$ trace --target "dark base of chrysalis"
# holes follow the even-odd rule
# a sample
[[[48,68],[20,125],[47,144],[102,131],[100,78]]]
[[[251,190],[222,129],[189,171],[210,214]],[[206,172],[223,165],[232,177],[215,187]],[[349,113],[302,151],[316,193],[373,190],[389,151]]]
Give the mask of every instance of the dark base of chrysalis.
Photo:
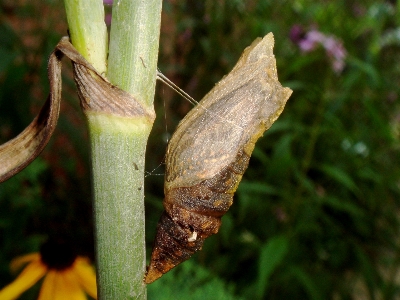
[[[165,198],[163,202],[165,210],[158,224],[156,236],[150,263],[145,279],[145,283],[150,283],[157,279],[177,265],[186,260],[201,248],[205,239],[211,235],[216,234],[221,224],[221,217],[227,212],[233,201],[233,194],[236,189],[249,162],[249,155],[243,152],[237,154],[237,159],[214,176],[195,185],[187,187],[179,187],[167,190]]]
[[[174,222],[168,214],[164,211],[158,224],[156,237],[151,258],[151,262],[148,268],[144,281],[147,284],[152,282],[159,278],[174,267],[184,261],[188,259],[196,252],[200,250],[206,237],[202,237],[200,233],[195,232],[190,228]]]

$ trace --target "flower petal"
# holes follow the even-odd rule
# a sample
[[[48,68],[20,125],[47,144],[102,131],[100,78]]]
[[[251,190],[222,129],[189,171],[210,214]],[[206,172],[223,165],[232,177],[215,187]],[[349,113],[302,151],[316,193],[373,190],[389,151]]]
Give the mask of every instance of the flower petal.
[[[15,299],[21,294],[35,284],[39,279],[45,275],[47,268],[39,259],[30,263],[13,282],[1,290],[0,291],[0,299],[5,300],[11,299]]]
[[[56,275],[58,273],[54,270],[50,270],[46,276],[42,284],[39,295],[38,300],[52,299],[54,295]]]
[[[77,277],[78,281],[87,294],[91,296],[92,298],[97,299],[97,291],[96,278],[96,274],[93,268],[89,263],[88,260],[82,257],[78,257],[75,262],[73,269],[74,272]]]
[[[60,285],[59,286],[60,295],[58,295],[53,299],[56,300],[86,300],[87,298],[81,286],[80,285],[78,280],[74,273],[72,268],[71,268],[63,272],[62,273],[62,281]]]
[[[50,299],[55,300],[85,300],[87,299],[74,274],[71,268],[64,271],[51,270],[46,276],[39,294],[38,300],[46,300]]]
[[[32,261],[39,261],[40,259],[40,254],[38,253],[30,253],[32,254],[28,254],[14,258],[11,262],[10,264],[10,268],[12,272],[16,272],[25,264]]]

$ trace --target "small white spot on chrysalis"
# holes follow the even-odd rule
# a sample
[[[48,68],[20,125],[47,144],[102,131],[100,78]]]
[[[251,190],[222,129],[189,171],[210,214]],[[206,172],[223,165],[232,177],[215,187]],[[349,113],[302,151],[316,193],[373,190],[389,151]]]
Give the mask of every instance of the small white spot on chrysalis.
[[[188,242],[191,242],[196,241],[197,237],[197,232],[195,231],[191,234],[193,235],[188,238]]]

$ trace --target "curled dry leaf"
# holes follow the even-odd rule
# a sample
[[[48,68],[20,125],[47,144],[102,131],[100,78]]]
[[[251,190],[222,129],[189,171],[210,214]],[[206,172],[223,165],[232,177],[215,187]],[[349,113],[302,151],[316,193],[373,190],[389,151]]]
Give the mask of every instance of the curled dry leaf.
[[[38,156],[47,144],[54,131],[59,115],[61,96],[61,60],[64,55],[68,57],[72,61],[74,70],[74,79],[78,88],[78,93],[81,101],[81,105],[86,113],[99,113],[110,114],[125,117],[145,117],[144,119],[152,123],[155,117],[153,110],[146,107],[140,102],[136,100],[133,96],[113,85],[105,78],[95,70],[93,66],[84,59],[69,41],[69,37],[63,37],[57,45],[51,54],[48,63],[48,73],[50,88],[50,92],[47,100],[43,106],[39,114],[23,132],[13,139],[0,146],[0,182],[3,182],[19,172]]]
[[[185,117],[179,124],[168,145],[166,158],[165,198],[163,203],[165,210],[159,222],[150,263],[145,279],[146,284],[152,282],[174,267],[188,258],[202,247],[205,238],[217,232],[221,224],[221,217],[227,212],[233,201],[233,196],[248,165],[255,143],[279,116],[292,92],[289,88],[283,88],[278,80],[275,58],[273,54],[274,39],[272,33],[261,39],[257,39],[244,52],[232,71],[219,82]]]
[[[37,157],[47,144],[56,126],[59,114],[61,95],[61,59],[63,54],[56,49],[51,54],[48,63],[48,75],[50,86],[50,92],[48,97],[40,112],[26,129],[13,139],[0,146],[0,182],[3,182],[19,172]]]

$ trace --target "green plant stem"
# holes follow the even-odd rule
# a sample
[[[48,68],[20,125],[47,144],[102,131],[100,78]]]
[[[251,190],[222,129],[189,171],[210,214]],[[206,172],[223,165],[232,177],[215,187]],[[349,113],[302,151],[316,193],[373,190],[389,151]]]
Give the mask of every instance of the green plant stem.
[[[144,160],[147,141],[153,121],[140,116],[132,118],[118,116],[107,113],[96,113],[86,112],[90,134],[93,175],[94,206],[98,293],[98,299],[146,299],[146,287],[143,281],[145,271],[144,182]],[[155,86],[162,4],[162,0],[137,1],[120,0],[114,1],[107,77],[114,84],[132,94],[137,101],[152,111]],[[105,57],[107,48],[104,21],[104,9],[101,0],[65,0],[65,4],[72,42],[79,52],[101,73],[105,73],[106,69]]]
[[[100,299],[146,299],[146,287],[143,281],[146,261],[145,250],[144,179],[144,162],[147,139],[151,129],[153,120],[146,120],[142,118],[125,118],[96,115],[88,118],[91,140],[93,171],[94,203],[97,256],[98,291]],[[155,87],[162,0],[140,1],[120,0],[114,1],[107,77],[114,84],[132,94],[137,101],[152,110]]]
[[[99,73],[105,74],[106,70],[107,46],[108,43],[107,30],[104,20],[104,6],[102,0],[87,0],[83,1],[77,0],[64,0],[70,36],[73,45],[87,61],[93,65]]]
[[[99,299],[146,299],[146,288],[143,280],[145,269],[144,210],[144,175],[144,156],[148,135],[151,129],[151,123],[138,119],[130,119],[112,116],[105,116],[96,114],[88,115],[88,120],[90,132],[92,155],[95,222],[97,259],[97,267]]]
[[[162,0],[142,0],[138,1],[124,0],[114,1],[112,20],[112,25],[110,35],[109,64],[107,78],[114,84],[135,96],[139,102],[143,103],[147,106],[152,107],[155,87],[161,16]]]

